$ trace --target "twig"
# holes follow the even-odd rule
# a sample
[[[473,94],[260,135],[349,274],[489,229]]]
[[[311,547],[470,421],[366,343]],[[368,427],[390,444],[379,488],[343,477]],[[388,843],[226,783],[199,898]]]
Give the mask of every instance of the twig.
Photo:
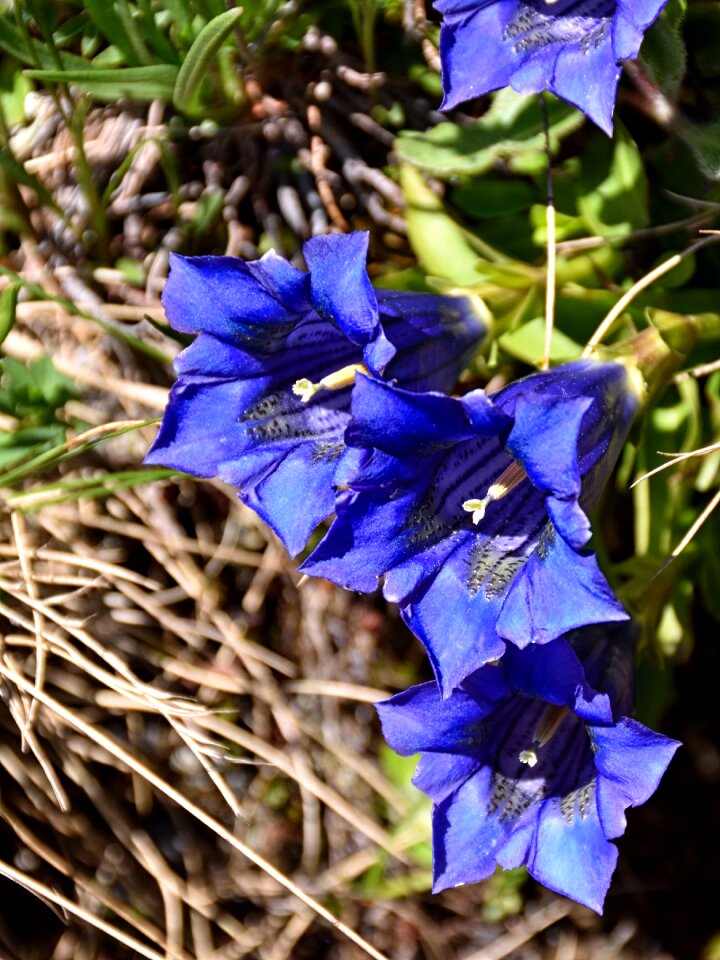
[[[629,304],[645,289],[650,286],[653,282],[674,269],[682,262],[700,249],[711,244],[719,241],[720,237],[714,235],[698,240],[684,251],[672,256],[652,270],[633,285],[618,301],[606,316],[588,342],[582,354],[583,358],[588,356],[600,343]]]
[[[541,363],[541,369],[545,370],[549,369],[554,322],[556,287],[556,217],[552,170],[552,160],[548,114],[545,96],[542,91],[539,95],[545,141],[545,149],[547,161],[547,190],[546,213],[547,245],[547,262],[545,300],[545,328],[544,353]]]
[[[31,683],[16,671],[0,662],[0,674],[31,696],[36,696],[38,700],[58,717],[125,765],[158,791],[184,810],[258,867],[285,889],[304,903],[339,932],[376,960],[389,960],[356,932],[339,920],[328,910],[254,850],[241,841],[221,824],[146,766],[109,736],[84,721],[45,692],[35,691]],[[154,960],[163,960],[154,950],[149,956]]]

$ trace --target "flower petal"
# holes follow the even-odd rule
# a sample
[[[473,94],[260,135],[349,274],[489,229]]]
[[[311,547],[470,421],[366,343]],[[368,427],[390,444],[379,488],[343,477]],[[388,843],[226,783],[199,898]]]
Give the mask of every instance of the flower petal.
[[[268,466],[259,477],[255,469],[259,459],[258,453],[234,462],[224,463],[218,472],[219,478],[239,488],[241,499],[259,515],[281,539],[291,556],[297,555],[304,547],[312,531],[334,511],[333,479],[337,461],[332,455],[324,457],[317,454],[318,446],[305,441],[285,451],[265,451]],[[334,440],[336,446],[342,443],[343,427],[339,424]]]
[[[667,4],[667,0],[618,0],[617,8],[613,23],[613,45],[616,61],[635,59],[640,49],[644,33],[654,22]]]
[[[202,331],[233,343],[257,339],[258,327],[289,329],[288,324],[308,309],[309,278],[272,253],[252,266],[241,259],[230,257],[186,257],[170,254],[170,273],[161,299],[172,328],[187,333]],[[278,270],[278,259],[285,265],[281,269],[284,283],[271,282]],[[279,288],[286,299],[281,303],[275,294]]]
[[[598,805],[600,817],[606,836],[613,838],[623,834],[626,826],[624,811],[628,806],[637,806],[647,801],[657,788],[675,752],[681,744],[653,731],[632,719],[624,718],[613,726],[590,726],[589,732],[596,754],[596,766],[600,778],[598,784]]]
[[[457,399],[433,392],[415,393],[361,375],[356,378],[352,401],[353,421],[346,438],[350,446],[373,447],[397,457],[418,457],[436,453],[462,440],[473,438],[480,430],[480,414],[473,409],[472,420],[465,404]],[[485,407],[486,431],[490,435],[506,422],[506,417],[494,412],[489,402],[482,394],[483,400],[476,398],[476,404]]]
[[[485,766],[433,809],[433,892],[485,879],[495,871],[498,852],[506,845],[516,827],[516,821],[497,815],[491,816],[487,813],[493,789],[491,768]]]
[[[439,803],[444,800],[467,780],[478,773],[481,768],[480,762],[476,757],[457,754],[426,753],[421,755],[412,782],[415,787],[432,799],[434,803]]]
[[[345,235],[315,236],[304,244],[303,253],[310,271],[310,284],[312,304],[321,316],[333,322],[354,343],[362,345],[374,340],[378,333],[378,310],[376,297],[367,274],[366,264],[369,241],[369,233],[356,231]]]
[[[433,682],[415,686],[375,705],[382,724],[383,734],[388,743],[397,753],[406,756],[422,751],[470,755],[479,753],[486,731],[483,718],[494,709],[498,701],[509,693],[500,670],[488,670],[482,680],[483,696],[469,695],[460,688],[448,701],[442,701],[437,685]]]
[[[584,816],[563,811],[559,800],[553,799],[544,803],[527,865],[531,875],[547,887],[601,913],[605,897],[616,865],[618,854],[617,848],[607,840],[602,829],[595,803],[591,802]]]
[[[521,61],[512,44],[501,39],[517,7],[517,0],[505,0],[484,4],[462,0],[435,0],[434,5],[443,15],[440,44],[444,98],[440,108],[446,110],[508,84],[513,72]]]
[[[447,558],[435,576],[415,591],[401,609],[403,619],[425,646],[444,697],[448,697],[462,681],[489,661],[501,657],[506,646],[497,635],[495,624],[502,601],[501,595],[489,597],[483,589],[471,593],[467,584],[471,563],[472,542],[468,540]]]
[[[578,656],[565,638],[559,638],[546,645],[530,645],[521,650],[514,646],[508,646],[503,661],[504,671],[510,684],[518,691],[531,698],[538,698],[556,705],[573,705],[578,692],[582,687],[584,679],[584,672]]]
[[[613,593],[598,566],[595,555],[575,552],[560,536],[553,535],[551,527],[550,534],[534,552],[512,584],[503,604],[497,623],[498,635],[522,648],[529,643],[546,643],[578,627],[593,623],[628,619],[628,615]],[[562,604],[556,601],[562,596]]]
[[[150,464],[159,464],[205,478],[216,476],[220,463],[248,446],[239,418],[248,405],[254,402],[263,388],[263,381],[221,380],[205,380],[198,377],[186,377],[176,382],[171,389],[169,400],[158,434],[143,462]]]
[[[612,119],[621,67],[617,63],[609,29],[597,43],[590,43],[586,48],[569,44],[559,53],[552,78],[547,87],[559,97],[573,104],[601,128],[608,136],[612,136],[613,126]]]

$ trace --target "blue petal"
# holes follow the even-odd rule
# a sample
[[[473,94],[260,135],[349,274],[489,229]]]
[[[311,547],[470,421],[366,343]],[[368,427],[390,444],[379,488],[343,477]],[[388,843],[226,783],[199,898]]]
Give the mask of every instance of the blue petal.
[[[506,597],[497,622],[498,635],[522,648],[529,643],[546,643],[577,627],[599,622],[625,620],[628,616],[610,588],[600,570],[594,555],[578,553],[566,544],[561,536],[552,536],[538,547],[515,579]],[[562,603],[558,603],[558,597],[562,597]]]
[[[479,430],[469,417],[465,404],[461,401],[438,393],[413,393],[364,376],[357,376],[352,399],[353,420],[345,440],[349,445],[376,448],[397,457],[415,457],[435,453],[464,439],[471,439]],[[502,414],[495,414],[488,400],[484,399],[488,435],[495,431],[495,424],[503,424],[506,420]]]
[[[352,342],[360,345],[368,343],[378,335],[378,312],[376,296],[367,274],[366,263],[369,240],[369,234],[365,232],[355,232],[345,235],[317,236],[306,242],[303,248],[304,256],[309,268],[312,305],[320,315],[336,324]]]
[[[394,358],[383,371],[383,378],[412,391],[433,390],[444,392],[451,391],[467,361],[478,348],[488,333],[487,320],[479,315],[471,300],[465,297],[387,290],[378,290],[377,294],[383,330],[396,351]],[[375,359],[376,345],[371,345],[366,352],[372,351],[375,369],[378,365]]]
[[[423,751],[469,755],[477,754],[481,749],[486,730],[483,720],[495,707],[498,701],[509,693],[500,670],[490,668],[487,676],[483,678],[483,698],[472,696],[459,689],[448,700],[442,700],[437,685],[433,682],[415,686],[375,705],[381,720],[384,737],[393,750],[405,757]]]
[[[498,816],[488,816],[487,812],[492,790],[492,770],[485,766],[475,775],[466,780],[458,789],[433,809],[433,892],[485,879],[495,871],[497,854],[506,844],[515,828],[515,820]]]
[[[249,272],[272,296],[290,312],[296,311],[303,312],[310,309],[310,284],[308,275],[292,266],[290,262],[277,254],[274,250],[270,250],[258,260],[245,263]]]
[[[418,496],[412,491],[397,499],[389,500],[382,490],[379,494],[366,492],[339,497],[336,504],[337,515],[325,537],[301,566],[300,570],[315,576],[325,577],[344,587],[363,592],[373,592],[377,587],[381,576],[390,568],[402,562],[407,554],[406,535],[406,519]]]
[[[640,49],[644,33],[657,18],[662,10],[667,5],[667,0],[619,0],[613,23],[613,45],[616,61],[635,59]]]
[[[479,590],[473,595],[468,587],[469,559],[472,543],[469,539],[463,546],[454,551],[431,580],[417,590],[400,610],[403,618],[426,648],[443,695],[447,697],[465,678],[488,662],[502,656],[506,646],[497,635],[495,623],[502,601],[501,595],[488,597],[484,590]]]
[[[528,870],[534,878],[555,892],[562,894],[601,913],[604,901],[618,857],[617,848],[607,840],[602,829],[594,800],[590,804],[584,815],[563,813],[559,800],[551,799],[543,804],[538,826],[528,861]]]
[[[630,619],[621,622],[590,625],[567,634],[566,638],[580,658],[585,672],[586,684],[579,694],[574,707],[574,712],[588,723],[606,725],[611,724],[629,714],[633,709],[634,655],[639,630]]]
[[[588,397],[578,397],[559,403],[554,397],[520,396],[515,407],[515,421],[506,444],[508,451],[521,462],[533,483],[539,489],[565,499],[579,496],[581,488],[581,480],[578,463],[579,436],[585,414],[593,400]]]
[[[624,718],[615,725],[607,727],[591,726],[588,731],[596,753],[595,761],[599,777],[598,786],[598,804],[600,817],[606,836],[612,838],[623,835],[626,824],[624,810],[629,806],[637,806],[643,803],[655,792],[664,773],[680,743],[656,733],[632,719]]]
[[[421,755],[412,782],[415,787],[432,799],[434,803],[439,803],[444,800],[467,780],[480,772],[481,764],[477,758],[471,755],[428,753]]]
[[[440,49],[444,97],[440,109],[448,110],[463,102],[507,85],[514,70],[521,61],[512,44],[502,41],[503,34],[518,5],[516,0],[501,0],[483,5],[449,0],[436,0],[434,6],[443,14],[444,20],[441,30]]]
[[[531,698],[538,698],[556,705],[571,705],[582,688],[584,677],[584,671],[577,655],[565,638],[560,638],[545,645],[531,645],[521,650],[514,646],[508,646],[503,659],[503,666],[508,682],[518,691]]]
[[[577,107],[599,126],[608,136],[612,136],[613,126],[612,118],[621,68],[617,63],[610,32],[596,45],[592,44],[586,49],[568,44],[559,54],[552,79],[548,86],[553,93]]]
[[[178,379],[185,377],[208,381],[215,379],[239,379],[248,380],[267,375],[267,359],[263,357],[259,358],[237,346],[208,334],[200,333],[193,342],[176,357],[173,366]]]
[[[187,257],[171,254],[169,277],[163,292],[162,302],[173,330],[189,333],[203,331],[230,342],[236,342],[257,337],[257,325],[285,327],[294,316],[298,317],[308,309],[309,282],[306,275],[282,261],[291,272],[286,278],[281,290],[286,299],[282,302],[278,300],[273,285],[264,283],[266,272],[272,276],[280,258],[268,255],[251,269],[251,265],[232,257]]]
[[[527,398],[519,397],[515,406],[515,423],[505,446],[522,465],[536,488],[552,495],[548,500],[548,510],[556,527],[570,545],[577,549],[584,545],[591,536],[590,525],[586,515],[576,502],[581,490],[579,459],[580,436],[585,416],[593,401],[590,397],[578,397],[562,402],[554,398],[535,395]]]
[[[159,464],[203,477],[215,477],[220,464],[247,446],[244,431],[238,421],[241,414],[263,389],[263,383],[256,381],[205,381],[198,378],[183,378],[173,386],[159,432],[144,462],[151,464]]]
[[[312,531],[334,511],[333,481],[336,463],[333,458],[324,459],[316,457],[312,443],[304,443],[284,452],[269,451],[267,455],[270,461],[262,476],[254,476],[255,457],[249,456],[238,462],[222,464],[218,477],[238,487],[243,501],[257,513],[280,538],[292,556],[297,555],[304,547]],[[337,443],[342,441],[342,430],[338,431]]]

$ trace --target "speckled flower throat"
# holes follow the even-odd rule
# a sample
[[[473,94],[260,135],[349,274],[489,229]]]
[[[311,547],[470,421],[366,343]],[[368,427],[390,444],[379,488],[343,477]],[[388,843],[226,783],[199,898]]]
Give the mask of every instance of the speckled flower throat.
[[[531,52],[556,43],[578,44],[586,52],[600,44],[609,30],[616,8],[616,3],[611,0],[589,0],[580,3],[569,1],[547,2],[536,0],[536,2],[519,4],[503,35],[504,40],[512,41],[516,52]]]

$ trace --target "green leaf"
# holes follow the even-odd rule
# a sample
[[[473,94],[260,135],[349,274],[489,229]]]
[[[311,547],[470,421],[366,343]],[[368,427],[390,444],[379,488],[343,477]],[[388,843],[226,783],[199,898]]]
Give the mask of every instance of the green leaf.
[[[683,119],[683,123],[679,124],[677,132],[691,150],[702,173],[710,179],[720,179],[720,121],[704,124],[695,124]]]
[[[0,464],[7,472],[0,474],[0,488],[5,489],[16,485],[21,481],[31,476],[38,476],[45,471],[75,458],[96,446],[135,430],[159,422],[155,420],[148,420],[127,426],[123,426],[83,442],[78,442],[78,437],[69,442],[56,434],[64,429],[60,425],[44,429],[47,435],[42,434],[42,440],[46,441],[57,437],[58,442],[48,449],[45,442],[46,448],[30,459],[24,458],[25,462],[13,469],[7,469],[9,464]],[[10,436],[13,441],[18,435],[17,433]],[[2,446],[2,438],[0,434],[0,446]],[[54,433],[47,433],[49,428]],[[31,433],[26,429],[25,434]]]
[[[634,230],[645,226],[649,223],[648,204],[648,187],[641,154],[636,144],[622,125],[616,121],[613,141],[598,135],[584,154],[580,179],[580,194],[577,205],[590,233],[616,240],[624,238]]]
[[[465,232],[447,213],[442,202],[427,185],[418,170],[407,164],[402,164],[400,171],[400,180],[406,199],[406,217],[409,241],[422,266],[427,273],[450,281],[461,286],[469,286],[484,281],[487,277],[477,269],[478,254],[471,244]]]
[[[126,63],[131,66],[148,65],[152,59],[131,17],[126,3],[121,0],[83,0],[84,7],[99,31],[109,42],[120,50]]]
[[[47,68],[57,68],[59,59],[63,68],[82,68],[86,66],[86,61],[80,57],[61,51],[55,51],[48,45],[24,36],[12,22],[4,17],[0,16],[0,48],[9,53],[22,63],[27,63],[34,67]]]
[[[139,0],[139,6],[141,13],[141,28],[148,43],[159,57],[166,63],[175,64],[179,66],[180,58],[179,52],[158,28],[151,0]]]
[[[131,489],[143,484],[181,475],[179,471],[163,467],[155,468],[96,474],[90,477],[72,478],[29,488],[8,497],[8,502],[14,508],[27,512],[34,512],[50,505],[57,505],[82,499],[109,497],[118,490]]]
[[[505,352],[528,365],[538,367],[544,352],[545,325],[542,317],[537,317],[524,325],[503,335],[499,339],[500,346]],[[550,355],[550,360],[554,363],[559,363],[577,359],[582,351],[582,347],[563,332],[555,328],[552,335]]]
[[[4,341],[14,325],[16,317],[16,308],[19,290],[21,289],[21,285],[17,283],[10,283],[0,294],[0,345]]]
[[[687,53],[681,27],[685,14],[687,5],[686,0],[670,0],[660,17],[645,35],[641,49],[640,60],[652,81],[670,101],[675,102],[686,71]]]
[[[20,124],[25,120],[25,104],[27,95],[32,89],[32,85],[19,68],[19,64],[11,57],[5,57],[0,64],[0,107],[6,124],[10,127]]]
[[[52,35],[55,27],[56,19],[56,11],[51,0],[25,0],[25,4],[30,14],[37,24],[43,36],[49,39]]]
[[[49,190],[35,174],[28,172],[24,165],[6,148],[0,148],[0,167],[6,170],[14,182],[32,190],[42,204],[52,210],[60,216],[65,217],[64,211],[60,208]]]
[[[538,191],[530,184],[523,180],[502,179],[497,177],[485,177],[462,185],[453,191],[452,200],[463,211],[478,219],[485,219],[497,217],[505,217],[526,210],[539,200]]]
[[[143,101],[158,99],[167,101],[171,100],[178,71],[177,67],[165,63],[146,66],[109,69],[90,68],[66,70],[26,70],[25,74],[32,78],[48,82],[72,83],[98,100],[112,102],[122,97]]]
[[[178,110],[192,116],[197,114],[199,103],[201,85],[209,70],[211,64],[221,47],[239,24],[242,16],[242,10],[238,8],[227,11],[209,22],[200,32],[193,43],[178,73],[173,94],[173,103]]]
[[[396,141],[396,149],[400,158],[440,178],[451,178],[459,176],[476,176],[490,170],[499,159],[509,161],[511,168],[526,171],[537,166],[542,170],[545,165],[545,139],[542,116],[537,96],[522,97],[507,87],[496,95],[490,109],[472,126],[462,126],[452,123],[442,123],[424,133],[404,131]],[[547,101],[551,151],[556,152],[561,140],[581,126],[585,119],[582,113],[562,101],[549,97]]]

